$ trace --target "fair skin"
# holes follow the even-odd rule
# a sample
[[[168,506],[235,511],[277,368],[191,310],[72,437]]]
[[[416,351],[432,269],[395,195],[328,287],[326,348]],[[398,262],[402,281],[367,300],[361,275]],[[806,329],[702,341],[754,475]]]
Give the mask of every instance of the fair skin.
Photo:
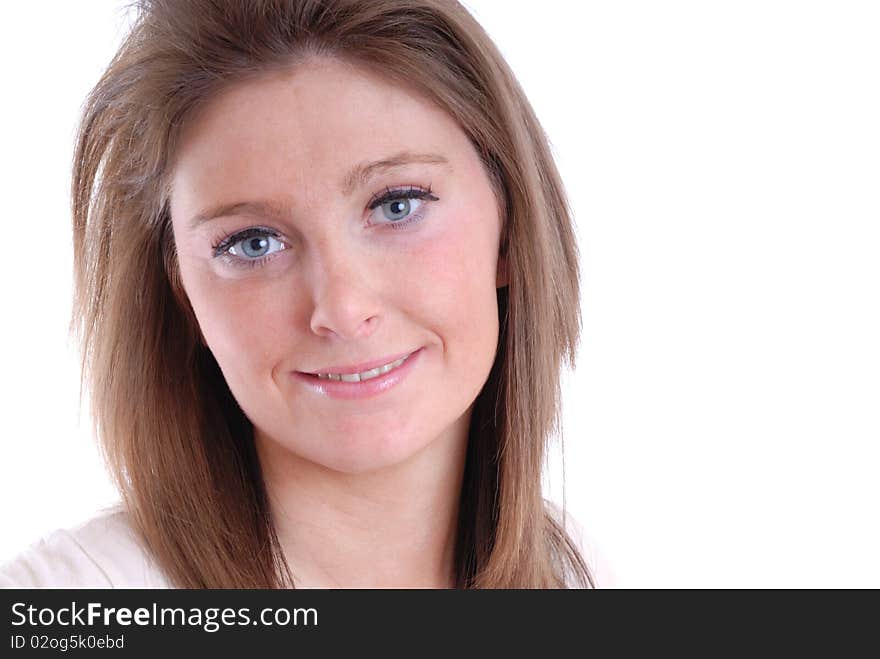
[[[502,222],[489,179],[469,139],[449,116],[428,101],[361,68],[330,59],[311,59],[286,71],[239,83],[209,101],[186,126],[177,153],[172,181],[171,212],[182,281],[204,337],[238,403],[251,422],[278,535],[298,587],[450,587],[453,583],[453,556],[459,498],[472,405],[490,373],[498,340],[496,288],[506,283],[498,256]],[[342,400],[315,391],[293,376],[423,349],[403,382],[369,399]],[[348,179],[351,168],[402,154],[431,155],[427,160],[374,170],[366,180]],[[398,198],[371,209],[369,202],[388,188],[393,192],[430,189],[431,198]],[[270,230],[247,235],[218,256],[214,247],[222,238],[253,228]],[[194,218],[220,206],[257,201],[265,205],[225,209],[220,216],[195,223]],[[391,224],[419,216],[421,220],[395,227]]]

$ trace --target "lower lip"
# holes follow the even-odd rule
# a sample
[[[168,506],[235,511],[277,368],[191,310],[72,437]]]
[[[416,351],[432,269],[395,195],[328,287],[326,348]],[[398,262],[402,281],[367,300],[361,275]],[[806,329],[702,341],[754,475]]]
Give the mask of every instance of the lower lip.
[[[316,376],[299,372],[294,373],[296,380],[302,383],[317,393],[336,399],[364,399],[373,397],[388,391],[403,382],[414,368],[424,349],[420,348],[409,356],[403,364],[387,373],[363,382],[348,382],[320,379]]]

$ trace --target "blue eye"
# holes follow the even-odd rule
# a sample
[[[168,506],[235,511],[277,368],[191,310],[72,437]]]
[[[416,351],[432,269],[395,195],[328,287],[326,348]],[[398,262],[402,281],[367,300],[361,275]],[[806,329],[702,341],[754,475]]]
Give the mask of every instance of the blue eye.
[[[279,245],[282,250],[285,246],[272,236],[259,234],[239,240],[228,248],[227,253],[235,255],[242,255],[248,258],[259,258],[271,253],[269,250],[273,242]]]
[[[410,213],[411,201],[410,199],[401,199],[388,202],[382,203],[382,208],[385,215],[389,220],[396,221],[404,218]]]
[[[405,225],[422,220],[422,215],[419,211],[427,201],[438,201],[437,197],[432,194],[430,187],[426,189],[411,187],[394,190],[388,188],[369,203],[367,207],[371,210],[381,207],[383,216],[387,221],[376,223],[380,225],[386,225],[393,229],[397,229]]]
[[[268,228],[254,227],[231,235],[225,238],[214,247],[214,256],[219,257],[235,266],[246,267],[251,267],[265,263],[272,255],[287,248],[287,245],[280,240],[280,234]]]

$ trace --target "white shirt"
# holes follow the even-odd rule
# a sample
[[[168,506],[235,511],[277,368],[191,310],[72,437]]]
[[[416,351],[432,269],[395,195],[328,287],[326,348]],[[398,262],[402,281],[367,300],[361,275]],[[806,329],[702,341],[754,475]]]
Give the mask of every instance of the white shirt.
[[[129,524],[127,514],[119,504],[74,527],[55,531],[34,543],[18,556],[0,567],[0,588],[169,588],[166,579],[136,538]]]
[[[128,515],[118,503],[78,526],[56,531],[34,543],[17,557],[0,567],[0,588],[170,588],[169,584],[161,571],[138,541],[128,522]],[[578,544],[599,587],[610,586],[608,570],[591,547],[585,543],[580,525],[569,514],[565,529]],[[550,506],[558,515],[558,507]]]

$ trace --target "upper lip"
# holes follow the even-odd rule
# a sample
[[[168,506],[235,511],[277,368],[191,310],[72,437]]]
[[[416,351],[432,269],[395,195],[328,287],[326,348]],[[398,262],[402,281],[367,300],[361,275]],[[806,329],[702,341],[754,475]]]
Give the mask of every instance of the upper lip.
[[[313,375],[318,374],[347,374],[360,373],[396,361],[401,358],[409,355],[416,351],[409,351],[365,362],[354,364],[338,366],[331,366],[311,371],[305,372]]]

